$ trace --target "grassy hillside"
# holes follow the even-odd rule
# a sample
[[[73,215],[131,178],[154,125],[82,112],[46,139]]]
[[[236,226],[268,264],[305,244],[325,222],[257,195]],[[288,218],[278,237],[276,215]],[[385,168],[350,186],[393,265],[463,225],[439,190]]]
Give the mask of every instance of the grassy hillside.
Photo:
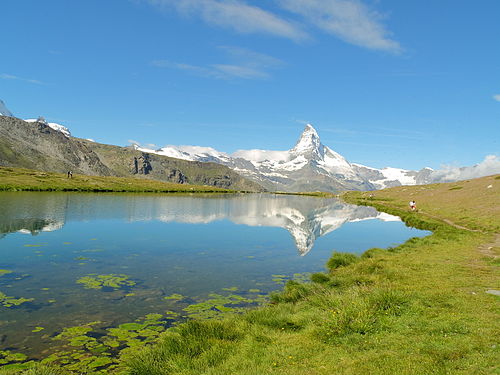
[[[196,192],[209,193],[213,192],[222,193],[227,193],[236,192],[233,190],[223,189],[211,186],[206,186],[168,183],[155,180],[151,180],[135,178],[93,176],[73,174],[73,178],[67,178],[66,174],[46,172],[18,168],[0,167],[0,191],[77,191],[100,192],[161,192],[165,193],[174,192],[184,192],[191,193]]]
[[[12,117],[0,116],[0,166],[38,170],[48,172],[64,173],[70,170],[82,175],[101,176],[132,177],[157,180],[172,183],[188,183],[194,185],[207,185],[219,188],[252,191],[264,191],[263,187],[256,183],[244,178],[229,168],[215,163],[205,163],[182,160],[159,155],[144,153],[129,147],[122,147],[102,144],[74,137],[68,137],[41,122],[31,123]]]
[[[123,352],[119,367],[101,372],[135,375],[183,374],[239,375],[272,374],[300,375],[361,374],[379,375],[396,374],[418,375],[439,374],[498,374],[500,300],[490,292],[499,289],[499,203],[500,176],[449,184],[396,188],[370,193],[356,192],[343,195],[351,203],[368,204],[401,217],[408,223],[419,228],[434,231],[429,237],[411,239],[404,244],[387,250],[371,249],[359,257],[350,254],[334,253],[328,262],[325,273],[313,274],[311,283],[288,282],[283,291],[272,296],[272,304],[240,315],[225,314],[211,320],[187,322],[169,330],[153,345]],[[33,375],[63,374],[63,370],[46,368],[24,373]],[[420,208],[420,212],[409,212],[406,205],[414,197]]]
[[[447,184],[436,184],[416,186],[403,186],[372,192],[356,193],[352,192],[345,195],[346,198],[365,204],[401,209],[406,210],[409,206],[409,200],[415,200],[420,215],[427,217],[433,217],[445,220],[451,220],[456,224],[467,228],[494,231],[499,232],[500,200],[499,175]]]

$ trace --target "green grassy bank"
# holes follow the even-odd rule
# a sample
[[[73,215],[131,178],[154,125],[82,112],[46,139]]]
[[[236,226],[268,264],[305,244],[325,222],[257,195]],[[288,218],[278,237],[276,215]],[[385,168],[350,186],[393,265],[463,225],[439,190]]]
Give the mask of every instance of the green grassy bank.
[[[210,320],[187,322],[165,332],[155,344],[122,353],[120,366],[111,371],[127,375],[202,374],[218,375],[235,374],[247,375],[266,374],[306,375],[357,374],[498,374],[500,299],[486,291],[500,290],[498,266],[499,249],[498,245],[500,178],[496,176],[450,184],[393,188],[373,193],[351,192],[344,195],[345,200],[352,203],[371,205],[389,213],[398,215],[411,226],[434,231],[429,237],[409,239],[405,244],[386,250],[372,248],[359,257],[350,254],[334,253],[328,262],[324,273],[313,274],[311,283],[288,282],[283,291],[272,296],[272,303],[241,315],[226,314]],[[25,375],[41,375],[64,374],[64,370],[43,367],[25,371]],[[408,212],[407,205],[410,199],[416,199],[420,212]],[[0,371],[4,375],[17,372]],[[112,373],[105,369],[100,373]]]
[[[18,168],[0,167],[0,191],[68,191],[91,192],[144,192],[167,193],[233,193],[237,191],[208,186],[169,183],[153,180],[134,178],[99,176],[91,176],[74,174],[72,178],[67,178],[66,174],[47,172]]]

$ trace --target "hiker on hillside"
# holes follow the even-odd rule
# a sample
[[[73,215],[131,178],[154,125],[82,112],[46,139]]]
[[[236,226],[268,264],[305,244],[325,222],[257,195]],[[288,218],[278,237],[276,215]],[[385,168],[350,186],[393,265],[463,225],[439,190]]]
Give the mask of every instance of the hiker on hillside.
[[[416,203],[413,199],[409,204],[411,212],[412,211],[416,211]]]

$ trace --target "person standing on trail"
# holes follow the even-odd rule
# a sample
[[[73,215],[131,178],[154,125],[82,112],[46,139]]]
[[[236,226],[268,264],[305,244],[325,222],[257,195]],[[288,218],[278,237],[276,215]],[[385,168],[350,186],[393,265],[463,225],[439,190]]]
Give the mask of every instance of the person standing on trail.
[[[413,199],[411,202],[410,200],[409,207],[410,205],[410,210],[415,211],[416,209],[416,203]]]

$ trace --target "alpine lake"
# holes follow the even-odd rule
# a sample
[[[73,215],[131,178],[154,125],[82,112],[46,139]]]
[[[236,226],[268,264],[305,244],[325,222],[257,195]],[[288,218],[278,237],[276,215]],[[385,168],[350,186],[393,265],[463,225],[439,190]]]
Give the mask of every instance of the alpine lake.
[[[85,369],[108,371],[116,366],[116,357],[146,343],[155,341],[164,330],[187,319],[215,318],[221,314],[235,313],[266,303],[269,293],[278,290],[290,279],[308,281],[311,273],[324,271],[326,262],[334,251],[360,254],[372,247],[386,248],[400,244],[412,237],[427,236],[429,232],[407,227],[399,218],[378,212],[372,208],[345,204],[337,199],[287,195],[259,194],[195,195],[0,192],[0,366],[4,368],[24,368],[33,360],[61,364],[74,371]]]

